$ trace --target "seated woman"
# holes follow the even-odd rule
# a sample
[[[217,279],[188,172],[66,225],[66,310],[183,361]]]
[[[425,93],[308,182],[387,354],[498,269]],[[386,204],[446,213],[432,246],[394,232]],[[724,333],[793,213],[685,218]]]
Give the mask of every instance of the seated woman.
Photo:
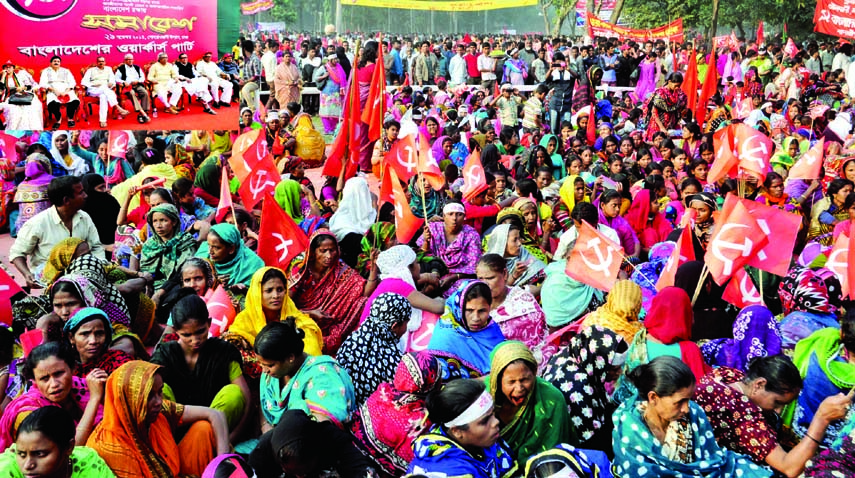
[[[714,339],[703,344],[701,349],[705,362],[714,367],[727,367],[739,370],[744,372],[750,360],[756,357],[761,357],[777,355],[782,353],[782,340],[778,322],[768,308],[761,305],[752,305],[742,309],[737,316],[733,326],[733,339]]]
[[[428,475],[433,472],[444,474],[448,476],[462,476],[502,478],[511,476],[516,470],[512,453],[507,444],[501,439],[499,421],[494,414],[494,402],[484,383],[478,380],[464,379],[450,382],[430,393],[426,401],[428,417],[433,424],[427,433],[420,436],[415,440],[413,447],[415,458],[410,462],[407,472],[416,475]]]
[[[347,372],[353,382],[356,393],[356,404],[361,405],[382,382],[390,382],[402,355],[398,345],[407,330],[412,308],[407,299],[401,295],[393,293],[380,294],[371,304],[370,312],[365,322],[355,331],[344,340],[336,355],[336,360]]]
[[[481,255],[480,236],[472,227],[464,224],[465,212],[463,205],[455,202],[450,202],[443,207],[443,222],[428,222],[424,230],[424,234],[417,240],[417,244],[424,253],[438,258],[447,266],[449,273],[440,279],[439,286],[441,290],[445,292],[446,297],[453,291],[459,288],[461,280],[474,278],[476,264]]]
[[[604,453],[591,450],[578,449],[566,444],[561,444],[553,448],[532,456],[525,464],[525,478],[533,478],[563,476],[582,478],[592,478],[605,475],[610,468],[609,460]]]
[[[286,107],[292,118],[290,121],[289,127],[296,141],[294,154],[302,159],[306,164],[308,168],[313,168],[321,166],[325,157],[325,143],[322,135],[314,127],[311,116],[302,110],[301,104],[296,102],[289,102]]]
[[[160,343],[150,362],[163,366],[161,373],[164,383],[164,395],[167,400],[188,405],[207,407],[224,412],[231,433],[229,441],[235,443],[249,414],[251,402],[251,393],[241,370],[241,356],[236,348],[222,339],[208,336],[211,322],[205,302],[194,294],[182,298],[172,309],[171,316],[178,340]]]
[[[28,220],[40,212],[50,208],[51,204],[47,194],[48,185],[53,178],[51,173],[52,169],[50,160],[46,155],[39,153],[32,153],[27,157],[24,167],[24,180],[16,188],[13,200],[17,205],[17,216],[14,220],[14,228],[11,222],[14,215],[10,215],[10,229],[14,238],[18,232]]]
[[[154,234],[143,243],[140,265],[140,271],[154,275],[154,288],[160,288],[169,277],[176,273],[183,262],[194,255],[200,241],[206,240],[204,232],[200,232],[198,239],[194,238],[194,234],[205,223],[195,222],[193,226],[185,230],[180,230],[180,221],[177,208],[171,204],[162,204],[151,209],[147,215],[147,221]]]
[[[436,325],[427,350],[438,357],[441,363],[443,380],[447,381],[456,378],[475,378],[488,374],[490,369],[489,355],[496,346],[505,340],[500,328],[490,317],[492,294],[488,285],[480,281],[465,281],[446,301],[446,311]]]
[[[289,318],[282,322],[274,322],[265,326],[256,338],[255,349],[262,371],[260,386],[260,399],[262,415],[261,432],[266,433],[279,423],[282,416],[286,411],[297,410],[304,412],[319,422],[329,421],[341,430],[349,422],[356,407],[354,387],[346,371],[330,355],[308,356],[303,349],[303,331],[297,328],[293,319]]]
[[[819,437],[823,437],[830,422],[845,417],[851,402],[849,397],[842,394],[826,398],[813,418],[807,436],[788,452],[779,443],[777,420],[770,422],[767,417],[772,416],[776,419],[786,405],[796,399],[802,386],[802,380],[797,369],[789,358],[782,355],[754,358],[749,364],[745,373],[729,367],[720,367],[700,380],[695,395],[695,401],[705,411],[720,446],[748,456],[756,463],[766,465],[790,478],[799,477],[804,470],[806,462],[819,450]]]
[[[211,227],[206,242],[202,242],[195,256],[201,258],[210,260],[213,264],[218,281],[234,293],[241,295],[245,292],[254,273],[264,266],[264,262],[244,244],[239,231],[233,224],[221,223]]]
[[[785,422],[791,423],[793,431],[800,436],[805,436],[810,433],[814,417],[820,413],[822,402],[827,398],[843,393],[849,393],[855,384],[855,365],[850,358],[855,352],[855,310],[850,309],[841,320],[840,329],[832,327],[819,330],[797,344],[793,357],[793,361],[804,380],[804,388],[798,399],[785,414]],[[824,439],[816,435],[810,435],[821,441],[826,448],[840,435],[845,424],[844,420],[836,420],[829,425]]]
[[[91,307],[86,307],[79,310],[65,323],[63,330],[71,344],[72,348],[77,354],[78,358],[74,373],[76,377],[85,378],[94,370],[99,369],[104,371],[108,375],[123,364],[134,358],[120,350],[111,349],[113,330],[109,319],[105,313],[99,309]]]
[[[553,209],[553,219],[556,221],[563,231],[565,231],[575,224],[572,221],[570,214],[577,203],[582,202],[590,202],[590,198],[585,195],[586,187],[584,179],[578,175],[571,175],[564,180],[559,190],[559,195],[560,199],[555,205]]]
[[[698,292],[693,308],[694,322],[692,328],[692,340],[727,338],[732,337],[735,315],[727,302],[722,299],[724,287],[718,285],[709,275],[701,282],[701,276],[706,264],[701,260],[684,262],[677,269],[674,280],[674,285],[683,289],[689,297],[695,298],[695,292]],[[701,258],[704,256],[695,256]]]
[[[76,426],[75,443],[82,446],[88,438],[95,424],[101,420],[102,411],[101,402],[104,395],[104,383],[108,375],[102,370],[95,369],[84,379],[73,376],[74,361],[68,348],[57,342],[49,342],[36,347],[28,354],[23,376],[33,383],[29,390],[15,399],[6,407],[0,420],[0,449],[5,450],[14,442],[17,431],[27,416],[36,410],[48,407],[60,407],[69,412],[74,420]]]
[[[342,250],[341,257],[351,267],[355,267],[358,256],[361,249],[361,239],[375,221],[377,214],[373,198],[366,180],[360,177],[355,177],[346,181],[342,194],[342,198],[335,213],[328,220],[330,232],[334,234],[339,243]]]
[[[771,471],[752,462],[750,458],[720,447],[713,438],[713,430],[702,408],[691,401],[696,387],[696,380],[690,369],[678,359],[670,356],[662,356],[632,370],[628,376],[638,391],[638,395],[621,404],[614,414],[615,428],[613,434],[615,456],[611,472],[618,478],[638,477],[646,475],[673,478],[702,476],[712,478],[739,476],[747,478],[763,478],[771,476]]]
[[[816,271],[796,265],[789,272],[787,276],[782,279],[778,287],[778,291],[784,315],[780,323],[780,328],[783,340],[783,349],[793,349],[798,342],[809,337],[813,333],[824,328],[837,328],[839,324],[836,312],[841,299],[841,288],[835,276],[823,278]]]
[[[627,343],[632,343],[635,336],[644,327],[638,319],[642,301],[642,290],[637,284],[628,280],[618,280],[608,294],[605,304],[589,314],[583,321],[583,327],[588,327],[596,325],[600,325],[621,335]]]
[[[294,220],[298,227],[305,220],[312,221],[321,216],[321,211],[318,205],[318,201],[315,197],[313,190],[309,187],[300,183],[294,179],[284,179],[277,184],[274,193],[274,197],[276,201],[285,213]]]
[[[549,382],[536,375],[538,365],[530,350],[520,341],[505,341],[496,347],[491,354],[491,364],[490,375],[486,378],[488,388],[495,404],[495,416],[500,421],[501,436],[515,452],[517,461],[522,462],[536,454],[563,443],[575,444],[577,440],[568,415],[564,397],[560,391]]]
[[[505,338],[512,340],[519,340],[531,349],[539,365],[543,363],[543,358],[541,352],[547,333],[545,314],[535,298],[531,293],[520,287],[508,285],[508,272],[505,261],[499,254],[486,254],[479,260],[476,271],[479,280],[487,284],[491,288],[492,299],[490,316],[493,321],[498,324]]]
[[[33,411],[22,421],[15,434],[13,446],[0,456],[0,468],[7,478],[40,477],[48,478],[55,477],[80,478],[114,478],[115,476],[100,456],[93,450],[84,446],[75,446],[75,422],[69,413],[60,407],[44,407]]]
[[[358,326],[358,321],[367,298],[373,293],[378,283],[376,265],[366,281],[356,271],[342,262],[336,237],[328,231],[318,230],[311,236],[308,250],[302,263],[291,275],[297,279],[289,288],[288,292],[297,308],[307,313],[319,326],[324,336],[323,351],[327,354],[334,354],[348,335]]]
[[[48,340],[60,340],[62,336],[62,328],[75,312],[85,307],[94,307],[104,311],[112,324],[127,326],[130,322],[128,315],[121,310],[115,303],[109,302],[99,289],[92,284],[88,279],[81,275],[75,274],[67,274],[54,282],[49,291],[50,295],[50,302],[53,306],[52,312],[38,319],[36,327],[44,331]]]
[[[26,130],[39,131],[44,130],[43,107],[38,95],[39,85],[26,69],[16,67],[11,60],[7,60],[0,75],[0,110],[5,118],[5,128],[11,130]]]
[[[663,213],[659,212],[659,201],[650,189],[642,189],[634,198],[626,218],[639,240],[641,249],[641,257],[646,258],[651,248],[656,244],[665,241],[673,229]]]
[[[257,334],[269,323],[284,321],[289,318],[294,318],[297,327],[304,332],[304,349],[308,355],[322,355],[323,337],[320,329],[312,319],[296,307],[287,292],[287,282],[284,274],[279,268],[263,267],[254,273],[247,295],[245,307],[237,316],[222,338],[236,347],[241,353],[244,373],[251,378],[256,379],[261,375],[261,369],[253,348]]]
[[[756,201],[768,206],[774,207],[778,209],[796,214],[802,214],[802,204],[808,200],[804,195],[798,198],[792,198],[784,192],[784,178],[779,174],[775,172],[768,172],[763,184],[763,190],[757,196]]]
[[[571,423],[578,437],[580,448],[604,451],[609,457],[613,457],[611,434],[613,428],[612,413],[615,407],[610,400],[607,384],[611,384],[619,375],[626,358],[628,346],[620,335],[602,326],[592,326],[584,329],[551,357],[544,367],[542,377],[560,390],[565,399]]]
[[[97,425],[87,441],[87,446],[96,450],[118,478],[152,478],[166,476],[201,475],[208,463],[218,455],[229,452],[228,425],[222,412],[205,407],[177,404],[163,398],[163,380],[161,366],[141,361],[131,361],[118,368],[107,381],[103,420]],[[174,437],[180,432],[185,432],[179,443]]]
[[[513,202],[513,208],[519,210],[522,216],[523,222],[523,231],[521,231],[521,239],[524,245],[532,254],[543,262],[546,262],[551,256],[546,251],[549,246],[548,239],[551,233],[551,229],[553,222],[547,221],[543,223],[543,227],[541,227],[541,218],[547,218],[547,214],[551,214],[551,209],[548,205],[544,203],[539,207],[535,200],[528,197],[520,197]]]
[[[848,219],[848,211],[843,208],[846,196],[853,191],[853,182],[847,179],[840,178],[831,181],[828,185],[825,197],[814,204],[811,210],[810,223],[807,235],[807,241],[816,241],[825,246],[830,246],[832,242],[833,231],[836,224]]]
[[[540,287],[534,286],[545,278],[545,264],[530,254],[526,248],[522,247],[520,236],[521,230],[518,226],[507,224],[500,224],[494,228],[487,238],[487,244],[485,248],[485,253],[496,254],[504,257],[510,281],[510,285],[519,287],[539,294]]]
[[[416,436],[431,426],[425,406],[425,399],[428,393],[441,385],[439,361],[427,352],[405,353],[394,371],[394,377],[391,381],[382,383],[357,410],[350,428],[354,438],[354,445],[375,462],[380,471],[390,476],[398,476],[406,472],[407,465],[414,459],[413,444]]]

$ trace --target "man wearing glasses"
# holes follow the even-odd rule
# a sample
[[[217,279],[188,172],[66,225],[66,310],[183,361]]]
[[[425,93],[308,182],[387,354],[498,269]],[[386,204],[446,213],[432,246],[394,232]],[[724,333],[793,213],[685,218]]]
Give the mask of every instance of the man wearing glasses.
[[[211,108],[210,103],[213,99],[211,94],[208,89],[209,83],[208,79],[198,74],[196,68],[188,60],[188,55],[185,53],[180,53],[178,59],[175,65],[178,71],[178,80],[180,85],[189,95],[194,96],[203,102],[205,112],[213,115],[217,114]]]
[[[87,95],[99,98],[99,115],[100,127],[105,128],[107,117],[108,109],[115,107],[119,113],[124,116],[130,113],[126,110],[118,105],[117,96],[114,90],[116,83],[116,79],[112,68],[107,67],[105,57],[99,56],[96,60],[96,66],[89,68],[84,75],[81,84],[87,88]]]
[[[209,51],[204,53],[202,59],[197,62],[196,67],[198,74],[209,82],[211,92],[213,99],[213,108],[225,107],[229,107],[233,91],[233,86],[228,77],[212,59],[212,52]],[[219,92],[222,88],[222,94]]]
[[[178,114],[176,107],[181,97],[182,90],[178,80],[178,71],[174,64],[168,63],[168,58],[166,53],[160,53],[158,56],[158,61],[151,66],[148,73],[148,80],[152,83],[154,95],[162,101],[168,113],[174,114]],[[169,94],[171,94],[171,99],[167,99]]]
[[[134,64],[134,56],[130,53],[125,55],[123,64],[118,67],[116,71],[116,83],[121,86],[120,92],[130,98],[138,115],[138,122],[145,123],[151,120],[147,113],[150,107],[150,96],[148,90],[144,87],[146,79],[145,73],[139,66]]]

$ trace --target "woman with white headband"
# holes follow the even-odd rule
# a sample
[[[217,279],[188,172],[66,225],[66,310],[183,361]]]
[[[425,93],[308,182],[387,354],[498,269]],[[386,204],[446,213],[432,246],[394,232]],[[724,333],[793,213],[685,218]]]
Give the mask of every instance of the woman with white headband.
[[[464,206],[458,202],[450,202],[443,207],[443,222],[428,222],[424,230],[424,234],[417,241],[418,247],[426,254],[439,258],[448,268],[448,274],[440,278],[439,286],[446,297],[458,287],[463,279],[471,279],[476,277],[475,272],[477,263],[482,253],[481,248],[481,239],[477,231],[469,225],[464,224],[466,216]]]
[[[494,416],[493,399],[483,382],[472,379],[454,380],[429,395],[426,401],[429,419],[435,424],[427,433],[417,438],[413,446],[415,457],[409,466],[408,474],[423,474],[438,473],[442,476],[461,476],[498,478],[508,476],[517,470],[508,446],[500,437],[499,422]]]

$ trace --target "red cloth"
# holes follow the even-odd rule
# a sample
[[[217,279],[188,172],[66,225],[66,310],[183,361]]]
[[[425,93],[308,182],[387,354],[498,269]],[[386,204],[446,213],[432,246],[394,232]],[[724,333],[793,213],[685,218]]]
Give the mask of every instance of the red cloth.
[[[648,335],[666,345],[679,343],[683,360],[689,367],[698,380],[711,370],[704,360],[699,349],[695,343],[690,341],[693,321],[693,312],[691,300],[685,290],[677,287],[665,287],[653,299],[650,309],[644,320],[644,324]]]

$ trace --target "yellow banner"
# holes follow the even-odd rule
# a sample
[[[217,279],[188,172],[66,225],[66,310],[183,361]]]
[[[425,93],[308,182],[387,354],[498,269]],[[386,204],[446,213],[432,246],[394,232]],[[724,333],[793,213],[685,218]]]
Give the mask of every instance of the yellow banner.
[[[342,0],[342,5],[416,10],[437,11],[479,11],[534,6],[537,4],[537,0],[484,0],[448,1],[405,0]]]

